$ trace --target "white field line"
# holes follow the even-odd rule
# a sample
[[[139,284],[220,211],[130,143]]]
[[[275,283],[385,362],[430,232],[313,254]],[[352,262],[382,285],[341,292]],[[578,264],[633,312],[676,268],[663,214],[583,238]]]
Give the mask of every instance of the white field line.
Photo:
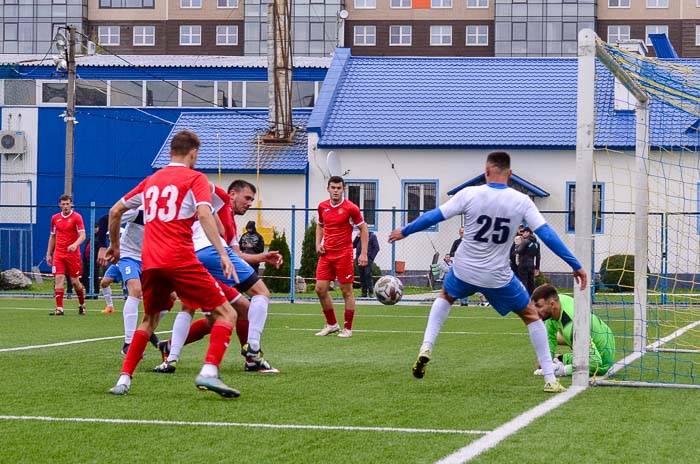
[[[490,433],[489,431],[473,430],[439,429],[406,428],[388,427],[342,426],[307,425],[301,424],[275,424],[253,423],[221,422],[177,421],[101,418],[65,418],[42,416],[24,416],[0,415],[0,420],[15,421],[67,422],[76,423],[95,423],[141,425],[188,426],[257,428],[266,429],[285,429],[339,431],[359,431],[382,432],[440,434],[483,435]]]
[[[460,331],[441,331],[440,335],[503,335],[528,336],[528,333],[523,332],[482,332]],[[375,330],[353,329],[353,333],[369,333],[414,334],[423,334],[424,330],[417,331],[405,330]],[[318,331],[318,327],[314,329],[310,328],[284,328],[284,330],[297,331]],[[276,328],[267,328],[264,330],[273,330]]]
[[[572,386],[566,392],[558,394],[552,398],[527,411],[456,452],[439,460],[436,464],[459,464],[464,463],[478,456],[528,425],[534,421],[560,406],[584,391],[587,387],[580,387]]]
[[[72,345],[111,340],[118,339],[122,339],[124,338],[123,334],[118,336],[113,336],[96,338],[76,340],[69,341],[63,342],[59,342],[48,344],[24,346],[19,347],[5,348],[0,349],[0,353],[5,352],[21,351],[28,350],[37,349],[48,348]],[[164,331],[160,332],[156,332],[156,334],[164,334],[171,333],[171,331]]]

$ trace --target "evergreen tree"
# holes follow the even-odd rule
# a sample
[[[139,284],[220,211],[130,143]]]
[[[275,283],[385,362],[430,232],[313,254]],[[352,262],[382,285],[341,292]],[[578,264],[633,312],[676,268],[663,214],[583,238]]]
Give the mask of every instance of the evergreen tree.
[[[301,266],[298,275],[307,279],[311,278],[315,278],[317,265],[319,257],[317,252],[315,243],[316,237],[316,231],[317,223],[315,218],[314,218],[307,229],[306,229],[302,246]]]
[[[269,245],[269,250],[274,250],[279,251],[283,258],[283,263],[278,270],[273,265],[267,265],[264,272],[263,279],[270,292],[275,293],[290,293],[290,273],[291,265],[290,261],[291,253],[286,239],[286,235],[283,231],[280,236],[275,228],[273,231],[273,237]]]

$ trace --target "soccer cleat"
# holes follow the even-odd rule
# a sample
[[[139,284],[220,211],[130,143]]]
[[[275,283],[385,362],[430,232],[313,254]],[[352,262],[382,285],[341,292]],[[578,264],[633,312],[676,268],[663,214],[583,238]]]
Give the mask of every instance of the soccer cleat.
[[[178,361],[175,360],[171,361],[165,361],[153,369],[153,372],[160,373],[174,373],[176,370],[177,366],[177,362]]]
[[[121,350],[121,354],[125,356],[127,354],[130,344],[131,343],[124,343],[124,344]]]
[[[263,374],[276,374],[280,372],[279,370],[271,366],[268,361],[263,358],[257,359],[250,358],[246,358],[246,362],[244,368],[245,372],[255,372]]]
[[[164,341],[159,341],[157,347],[161,353],[163,361],[166,362],[169,354],[170,352],[170,342],[171,341],[168,340]]]
[[[348,338],[352,337],[352,331],[351,329],[343,328],[338,334],[337,336],[341,338]]]
[[[338,323],[331,325],[326,324],[323,329],[316,333],[315,332],[315,336],[325,336],[329,335],[333,333],[339,332],[340,329]]]
[[[426,371],[427,365],[431,359],[431,350],[427,349],[423,349],[419,354],[417,359],[414,364],[412,368],[412,373],[415,378],[420,379],[424,377]]]
[[[565,392],[567,389],[557,381],[555,380],[551,381],[545,382],[544,386],[543,391],[547,393],[558,393]]]
[[[228,386],[218,377],[205,377],[201,375],[196,376],[195,385],[201,391],[212,391],[225,398],[236,398],[240,396],[240,392],[237,390]]]
[[[82,315],[86,315],[86,308],[84,304],[80,304],[78,310],[78,314],[82,316]]]
[[[111,306],[106,306],[104,310],[101,311],[102,314],[109,314],[114,313],[114,308]]]
[[[116,396],[126,396],[131,388],[128,385],[124,384],[119,384],[109,390],[109,394],[110,393]]]
[[[57,309],[52,312],[48,314],[51,316],[62,316],[64,315],[64,311],[61,309]]]

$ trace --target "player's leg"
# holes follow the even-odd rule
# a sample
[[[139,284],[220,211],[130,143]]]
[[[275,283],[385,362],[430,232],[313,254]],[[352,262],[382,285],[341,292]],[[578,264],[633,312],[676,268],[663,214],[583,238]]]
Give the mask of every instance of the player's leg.
[[[338,337],[344,338],[348,338],[352,337],[352,329],[355,312],[355,300],[353,287],[354,279],[354,262],[352,256],[352,250],[347,255],[340,257],[336,262],[336,272],[344,301],[344,324],[343,329],[339,332]]]
[[[253,285],[245,291],[251,296],[250,305],[248,312],[249,324],[249,328],[247,342],[242,346],[241,353],[246,359],[245,369],[247,372],[270,373],[279,373],[278,369],[272,367],[264,357],[261,347],[261,338],[266,322],[268,311],[270,293],[263,281],[258,278],[257,273],[253,273],[251,278],[257,279]],[[250,281],[249,277],[243,284]]]
[[[78,298],[79,307],[78,312],[79,315],[86,315],[85,296],[85,289],[80,280],[82,273],[82,263],[79,254],[73,254],[65,258],[66,270]]]
[[[138,311],[142,296],[142,291],[140,279],[137,277],[131,277],[125,280],[127,289],[127,298],[124,305],[123,314],[124,338],[124,345],[122,349],[122,353],[126,353],[132,341],[138,322]]]
[[[65,264],[62,257],[54,255],[53,260],[52,272],[54,276],[54,296],[56,304],[56,309],[48,315],[56,316],[60,316],[64,315],[63,303],[65,292],[64,287],[66,280],[65,274],[66,272]]]
[[[119,269],[116,265],[112,264],[107,269],[103,277],[100,282],[100,287],[105,300],[105,308],[101,313],[108,314],[114,312],[114,305],[111,284],[118,280],[122,276]]]
[[[331,263],[325,255],[321,255],[317,264],[316,281],[315,291],[319,299],[326,322],[325,327],[315,334],[317,336],[326,336],[330,334],[338,332],[340,330],[337,322],[332,299],[329,292],[330,286],[330,282],[335,280],[335,274]]]

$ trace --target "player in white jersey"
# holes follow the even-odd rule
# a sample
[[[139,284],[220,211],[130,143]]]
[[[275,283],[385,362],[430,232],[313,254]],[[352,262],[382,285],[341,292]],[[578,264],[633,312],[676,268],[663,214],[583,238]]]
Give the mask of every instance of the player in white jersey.
[[[127,296],[123,311],[123,319],[125,338],[121,353],[125,355],[129,347],[138,324],[138,308],[142,298],[141,277],[141,255],[144,232],[144,214],[143,207],[125,211],[121,219],[126,225],[121,232],[119,240],[121,251],[120,259],[116,265],[112,264],[107,270],[100,284],[102,288],[108,307],[113,307],[110,284],[115,281],[121,280],[126,288]],[[159,341],[154,332],[150,337],[150,341],[157,349]],[[101,264],[107,263],[103,256]],[[115,268],[119,276],[118,280]]]
[[[424,214],[404,227],[390,232],[389,243],[394,242],[457,215],[464,215],[465,219],[463,239],[456,252],[453,265],[444,280],[443,289],[432,305],[421,349],[412,369],[414,377],[421,379],[432,356],[433,346],[455,300],[480,292],[502,316],[514,311],[522,320],[528,328],[530,339],[545,377],[544,391],[552,394],[566,390],[556,379],[548,342],[546,329],[524,286],[513,273],[509,264],[510,247],[517,230],[518,225],[525,221],[551,250],[572,267],[574,279],[583,291],[587,283],[587,276],[581,265],[545,220],[529,197],[508,187],[507,182],[512,172],[510,168],[510,156],[505,152],[492,152],[487,157],[485,171],[486,185],[465,188],[441,206]]]

